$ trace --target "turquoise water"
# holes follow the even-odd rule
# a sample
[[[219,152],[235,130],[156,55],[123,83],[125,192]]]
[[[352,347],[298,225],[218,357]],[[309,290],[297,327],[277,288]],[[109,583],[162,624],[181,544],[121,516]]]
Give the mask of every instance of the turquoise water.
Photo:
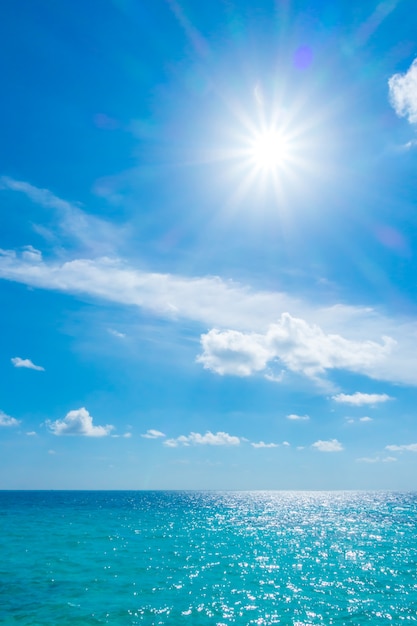
[[[343,492],[0,492],[0,624],[40,625],[120,625],[266,625],[396,624],[417,622],[417,494]]]

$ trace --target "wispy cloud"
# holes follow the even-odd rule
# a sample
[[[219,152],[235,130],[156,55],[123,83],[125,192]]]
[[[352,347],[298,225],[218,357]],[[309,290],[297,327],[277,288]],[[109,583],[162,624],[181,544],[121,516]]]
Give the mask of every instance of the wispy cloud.
[[[359,417],[359,421],[363,423],[368,422],[372,422],[373,420],[374,419],[368,416],[364,416],[360,418]]]
[[[108,328],[108,333],[115,337],[119,339],[123,339],[126,338],[126,334],[118,331],[114,329],[110,328]]]
[[[385,463],[396,462],[398,459],[395,457],[389,456],[383,457],[378,456],[374,457],[362,457],[357,459],[356,458],[357,462],[362,462],[371,464],[376,463]]]
[[[309,415],[305,414],[306,415],[290,414],[286,416],[287,419],[293,421],[307,421],[310,419]]]
[[[342,444],[336,439],[332,439],[330,440],[319,440],[312,444],[312,447],[321,452],[339,452],[343,450]]]
[[[141,437],[148,439],[153,439],[162,438],[166,436],[164,433],[158,430],[152,429],[148,429],[145,434],[141,434]]]
[[[410,444],[396,445],[394,444],[388,445],[384,448],[386,449],[393,452],[402,452],[404,451],[417,452],[417,443],[412,443]]]
[[[0,427],[9,427],[16,426],[20,424],[20,421],[8,415],[2,411],[0,409]]]
[[[236,325],[240,328],[263,327],[276,317],[276,312],[301,307],[294,298],[278,292],[257,292],[231,281],[225,281],[218,277],[191,277],[142,271],[128,266],[122,259],[106,257],[91,259],[77,259],[65,262],[56,261],[37,263],[32,262],[22,254],[12,250],[0,250],[0,277],[35,287],[91,296],[125,305],[142,307],[164,317],[191,319],[210,327],[214,325],[227,326]]]
[[[323,384],[323,377],[334,369],[343,369],[381,380],[417,385],[417,372],[413,366],[417,349],[417,322],[386,318],[369,308],[336,305],[331,307],[314,307],[285,293],[259,291],[216,277],[192,277],[146,272],[127,266],[123,260],[114,258],[80,259],[64,262],[40,260],[38,253],[31,259],[27,254],[1,250],[0,255],[0,277],[35,287],[92,297],[128,306],[134,305],[171,320],[189,319],[211,329],[201,337],[203,351],[198,358],[200,363],[212,372],[245,376],[259,373],[268,376],[277,368],[305,375]]]
[[[188,435],[182,435],[176,438],[168,439],[163,442],[166,447],[171,447],[201,445],[220,446],[238,446],[243,440],[240,438],[221,431],[213,434],[211,431],[208,431],[204,434],[192,432]]]
[[[257,443],[256,442],[252,442],[251,445],[255,448],[275,448],[279,447],[279,444],[275,443],[266,443],[262,441],[261,441]]]
[[[372,405],[380,404],[392,399],[391,397],[386,394],[369,394],[360,392],[356,392],[353,394],[346,394],[342,393],[332,396],[333,400],[339,403],[343,403],[353,405],[355,406]]]
[[[45,371],[44,367],[37,365],[36,365],[29,359],[23,359],[19,357],[15,357],[11,359],[12,364],[17,368],[25,368],[34,370],[39,371]]]
[[[36,263],[42,261],[42,252],[30,245],[28,245],[23,247],[22,252],[22,258],[30,262]]]
[[[68,412],[64,419],[53,421],[47,421],[46,424],[51,432],[55,435],[59,436],[74,435],[92,437],[101,437],[109,435],[114,428],[112,425],[100,426],[93,425],[93,418],[83,406],[82,408]]]
[[[402,117],[406,117],[411,124],[417,123],[417,59],[414,60],[408,70],[404,73],[398,73],[393,75],[388,81],[389,89],[390,101],[398,116]]]
[[[59,197],[49,190],[37,187],[27,182],[14,179],[7,176],[0,176],[0,189],[15,191],[23,194],[34,203],[47,209],[53,210],[55,217],[55,223],[51,231],[43,225],[34,225],[34,229],[40,234],[53,241],[57,238],[54,229],[58,232],[60,236],[77,242],[84,250],[98,254],[108,253],[114,251],[115,245],[120,242],[125,229],[105,221],[84,211],[79,203],[69,202]]]

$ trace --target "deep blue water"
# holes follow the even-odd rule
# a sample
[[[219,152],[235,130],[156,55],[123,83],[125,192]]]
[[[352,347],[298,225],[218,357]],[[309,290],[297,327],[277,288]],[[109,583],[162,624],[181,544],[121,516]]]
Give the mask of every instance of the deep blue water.
[[[39,626],[107,624],[115,625],[156,624],[212,626],[281,624],[295,626],[344,624],[348,625],[417,623],[417,494],[369,492],[21,492],[0,492],[0,623]]]

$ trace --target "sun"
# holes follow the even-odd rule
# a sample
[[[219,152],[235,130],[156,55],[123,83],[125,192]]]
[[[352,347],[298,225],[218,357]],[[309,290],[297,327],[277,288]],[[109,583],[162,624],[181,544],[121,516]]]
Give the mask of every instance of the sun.
[[[273,171],[282,168],[287,164],[291,157],[291,144],[289,140],[282,131],[274,129],[267,129],[255,135],[251,141],[250,150],[250,159],[257,169],[267,171]]]

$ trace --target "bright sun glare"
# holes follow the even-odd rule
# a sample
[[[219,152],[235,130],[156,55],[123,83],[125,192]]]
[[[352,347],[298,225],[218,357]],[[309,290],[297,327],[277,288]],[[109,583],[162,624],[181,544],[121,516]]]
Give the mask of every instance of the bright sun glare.
[[[261,133],[254,138],[251,147],[251,159],[257,168],[264,170],[275,170],[285,165],[289,158],[290,154],[290,146],[288,141],[283,134],[276,130],[268,130]]]

